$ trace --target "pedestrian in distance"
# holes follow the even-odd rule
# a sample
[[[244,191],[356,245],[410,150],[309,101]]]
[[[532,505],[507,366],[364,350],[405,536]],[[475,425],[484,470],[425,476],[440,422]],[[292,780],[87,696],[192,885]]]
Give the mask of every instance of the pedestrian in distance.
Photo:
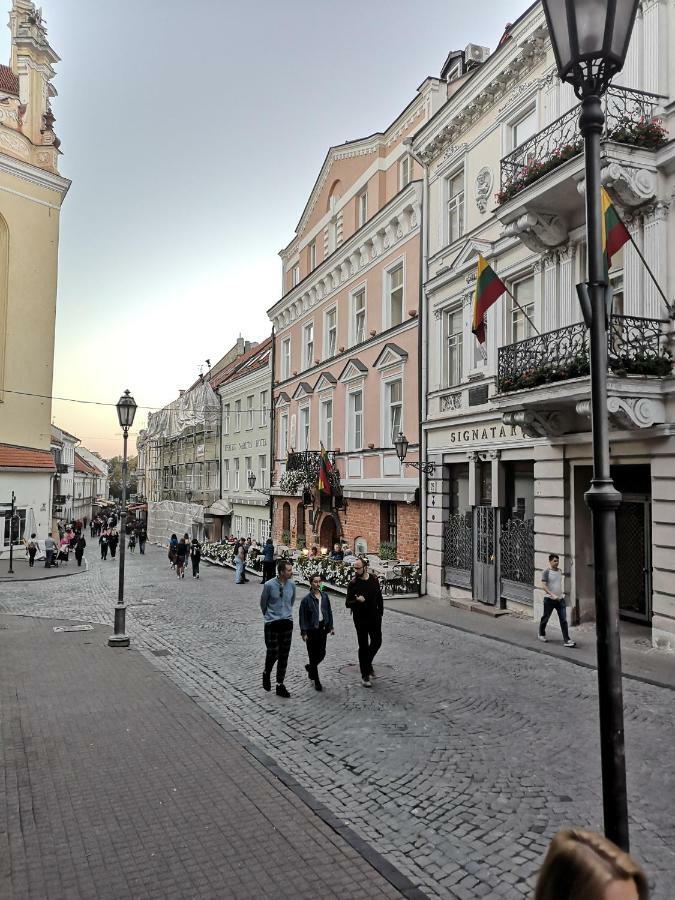
[[[184,537],[178,543],[176,547],[176,561],[175,565],[176,571],[177,578],[184,578],[184,573],[187,556],[189,552],[189,546]]]
[[[351,610],[356,631],[357,631],[359,663],[363,687],[368,688],[372,687],[371,678],[375,676],[373,661],[382,644],[382,632],[383,600],[380,585],[377,577],[368,571],[368,562],[366,558],[358,557],[354,563],[355,578],[351,581],[347,589],[346,606]]]
[[[99,543],[101,555],[101,559],[106,561],[109,547],[109,543],[107,531],[103,531],[99,539]]]
[[[263,584],[274,577],[275,567],[275,554],[273,541],[271,537],[266,540],[266,541],[262,551],[262,582]]]
[[[50,568],[54,563],[54,558],[57,548],[52,532],[49,532],[47,537],[45,540],[45,568]]]
[[[26,541],[26,551],[29,561],[29,567],[33,569],[35,559],[38,549],[38,544],[35,533],[33,533],[28,541]]]
[[[245,545],[241,544],[236,552],[234,560],[235,566],[235,584],[243,584],[248,582],[245,572],[246,560],[247,555]]]
[[[293,609],[296,593],[296,587],[292,577],[293,572],[292,565],[287,559],[281,559],[277,565],[277,576],[266,582],[263,587],[260,604],[264,620],[264,636],[266,648],[266,655],[264,671],[262,677],[262,685],[265,691],[271,691],[271,674],[276,663],[276,694],[283,698],[289,698],[290,694],[284,684],[293,631]]]
[[[576,646],[575,642],[570,638],[567,624],[565,595],[562,590],[562,573],[559,567],[559,556],[555,554],[549,554],[549,567],[542,572],[542,587],[545,593],[543,614],[540,621],[539,630],[539,640],[547,643],[546,627],[550,617],[555,609],[558,616],[565,647],[572,648]]]
[[[302,637],[306,644],[309,662],[305,667],[309,678],[314,681],[315,689],[319,692],[323,690],[319,677],[318,665],[325,659],[327,638],[329,634],[334,635],[333,618],[330,600],[326,591],[322,589],[320,575],[313,575],[310,580],[310,591],[301,601],[299,612],[299,625]]]
[[[176,561],[176,554],[178,543],[178,539],[175,533],[171,535],[169,545],[168,556],[172,569],[176,568],[175,567]]]
[[[111,558],[115,560],[118,545],[119,541],[119,535],[116,529],[114,527],[109,534],[109,546]]]
[[[138,535],[139,551],[141,555],[145,555],[145,545],[147,541],[147,532],[145,528],[141,527]]]
[[[342,562],[344,559],[344,552],[341,548],[340,544],[336,542],[333,547],[331,554],[331,560],[336,561]]]
[[[131,532],[128,543],[128,548],[132,554],[135,552],[136,544],[136,536],[135,532]]]
[[[77,540],[75,546],[75,555],[78,567],[81,567],[83,557],[86,546],[86,541],[83,534],[79,533],[77,536]]]
[[[628,853],[621,850],[607,838],[596,833],[581,829],[564,829],[555,835],[550,845],[538,878],[533,900],[648,900],[649,894],[647,878],[644,872]]]
[[[201,546],[197,538],[193,538],[190,550],[190,557],[192,568],[192,577],[199,579],[200,575]]]

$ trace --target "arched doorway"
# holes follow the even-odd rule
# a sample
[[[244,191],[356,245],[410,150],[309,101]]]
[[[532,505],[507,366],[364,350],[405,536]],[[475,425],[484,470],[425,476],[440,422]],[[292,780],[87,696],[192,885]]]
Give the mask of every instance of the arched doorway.
[[[284,502],[282,509],[282,532],[290,534],[290,505],[288,502]]]
[[[338,531],[335,520],[332,515],[326,514],[323,518],[320,527],[319,533],[320,547],[325,548],[330,552],[335,544],[338,540]]]

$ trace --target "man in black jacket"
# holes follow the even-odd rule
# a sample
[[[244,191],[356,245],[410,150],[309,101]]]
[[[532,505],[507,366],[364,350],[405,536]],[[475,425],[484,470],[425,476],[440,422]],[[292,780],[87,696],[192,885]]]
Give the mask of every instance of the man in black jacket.
[[[358,639],[359,651],[359,662],[363,687],[372,688],[371,678],[375,675],[372,666],[373,660],[382,644],[381,624],[383,613],[383,599],[378,579],[368,572],[368,560],[358,557],[354,564],[355,578],[351,581],[347,591],[346,606],[351,609]]]

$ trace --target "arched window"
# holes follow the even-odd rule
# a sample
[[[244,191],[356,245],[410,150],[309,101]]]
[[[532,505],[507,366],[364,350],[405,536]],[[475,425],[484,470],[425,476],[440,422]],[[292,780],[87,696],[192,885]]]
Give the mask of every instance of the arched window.
[[[299,503],[297,507],[296,524],[296,532],[298,537],[305,537],[305,508],[303,503]]]
[[[284,502],[282,509],[282,531],[290,532],[290,505],[288,502]]]

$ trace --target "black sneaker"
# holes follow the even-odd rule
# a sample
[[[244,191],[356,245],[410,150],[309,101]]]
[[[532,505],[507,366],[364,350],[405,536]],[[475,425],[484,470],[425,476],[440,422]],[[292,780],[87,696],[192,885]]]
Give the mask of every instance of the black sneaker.
[[[290,698],[290,694],[286,688],[284,684],[276,684],[276,695],[285,698]]]
[[[262,685],[265,691],[271,691],[271,678],[269,673],[263,671],[262,680]]]
[[[314,679],[314,684],[315,690],[320,692],[323,690],[322,686],[318,677]]]
[[[306,663],[305,668],[308,674],[308,678],[311,680],[314,680],[314,676],[312,672],[311,665],[307,664]]]

